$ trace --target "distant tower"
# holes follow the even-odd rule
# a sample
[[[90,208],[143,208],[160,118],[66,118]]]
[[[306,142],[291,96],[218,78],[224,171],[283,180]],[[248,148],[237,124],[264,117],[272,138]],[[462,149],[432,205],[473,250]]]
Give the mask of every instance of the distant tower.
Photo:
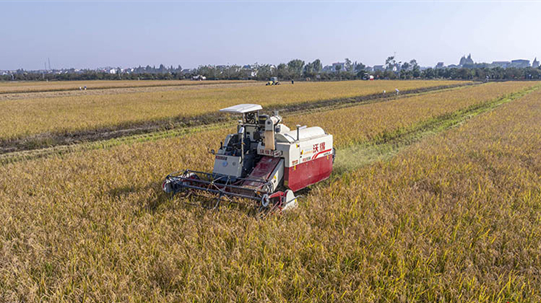
[[[51,66],[50,59],[49,57],[48,60],[49,70],[51,70]]]
[[[467,65],[467,61],[466,56],[462,56],[460,59],[459,64],[457,64],[461,67],[465,65],[466,63]]]
[[[533,69],[534,68],[538,68],[540,65],[539,61],[537,61],[537,58],[535,58],[532,64]]]
[[[473,65],[474,63],[473,58],[472,60],[471,54],[469,54],[466,60],[466,64],[469,65]]]

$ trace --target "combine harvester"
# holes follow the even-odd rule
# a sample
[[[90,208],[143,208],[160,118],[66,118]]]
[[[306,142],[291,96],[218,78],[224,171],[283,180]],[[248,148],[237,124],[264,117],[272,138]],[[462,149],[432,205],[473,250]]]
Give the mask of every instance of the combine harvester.
[[[215,158],[213,173],[207,173],[188,169],[168,175],[161,186],[166,193],[209,193],[217,195],[216,201],[212,203],[211,208],[218,208],[222,198],[237,198],[255,201],[260,210],[287,209],[295,207],[297,203],[294,193],[311,185],[329,178],[333,168],[335,153],[333,146],[333,136],[326,133],[321,127],[299,127],[293,131],[282,123],[282,118],[277,112],[273,115],[260,114],[261,106],[254,104],[241,104],[219,110],[220,112],[243,115],[239,121],[236,133],[227,135],[217,152],[211,151]]]

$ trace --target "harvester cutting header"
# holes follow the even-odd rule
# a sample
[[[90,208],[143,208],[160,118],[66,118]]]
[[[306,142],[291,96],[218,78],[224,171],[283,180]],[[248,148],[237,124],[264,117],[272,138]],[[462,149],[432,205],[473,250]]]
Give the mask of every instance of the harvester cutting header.
[[[282,123],[282,118],[276,111],[274,115],[260,114],[262,106],[254,104],[241,104],[219,110],[225,113],[243,115],[237,126],[237,132],[226,136],[218,151],[210,151],[215,157],[213,173],[207,173],[188,169],[168,175],[162,185],[163,191],[174,194],[180,192],[197,193],[205,192],[218,195],[213,207],[218,207],[222,198],[240,198],[254,200],[258,206],[264,209],[276,208],[284,209],[296,206],[295,192],[328,178],[332,172],[335,153],[333,146],[333,136],[326,133],[321,127],[302,127],[298,125],[293,131]]]

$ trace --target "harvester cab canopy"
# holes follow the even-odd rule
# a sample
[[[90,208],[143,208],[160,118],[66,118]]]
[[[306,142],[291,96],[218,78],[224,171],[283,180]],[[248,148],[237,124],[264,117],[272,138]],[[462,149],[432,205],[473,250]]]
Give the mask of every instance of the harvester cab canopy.
[[[257,104],[240,104],[238,105],[237,105],[221,109],[220,108],[220,112],[236,114],[243,114],[251,112],[258,112],[256,111],[262,110],[262,106]]]
[[[215,158],[213,172],[209,173],[187,170],[169,175],[163,185],[164,191],[174,193],[187,190],[209,192],[219,195],[218,202],[222,196],[253,199],[259,202],[260,206],[267,207],[271,201],[282,208],[295,199],[294,192],[328,178],[332,171],[334,159],[333,136],[326,133],[321,127],[309,127],[297,125],[297,129],[293,131],[282,123],[282,118],[276,110],[273,115],[261,114],[262,106],[257,104],[240,104],[219,110],[224,113],[243,115],[238,124],[236,132],[228,135],[214,154]]]
[[[262,110],[262,106],[257,104],[240,104],[237,105],[221,109],[220,108],[220,112],[232,114],[242,114],[242,120],[241,122],[242,126],[247,126],[244,124],[255,125],[265,122],[264,121],[267,117],[268,119],[268,115],[259,115],[259,111]],[[240,125],[238,129],[240,131]]]

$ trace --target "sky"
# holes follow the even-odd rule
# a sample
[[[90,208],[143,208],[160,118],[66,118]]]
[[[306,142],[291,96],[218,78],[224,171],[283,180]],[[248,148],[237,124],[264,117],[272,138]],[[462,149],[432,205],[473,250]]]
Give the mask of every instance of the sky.
[[[320,1],[240,1],[228,2],[224,1],[114,2],[51,2],[47,1],[11,2],[0,0],[0,70],[25,69],[42,69],[49,57],[52,68],[68,68],[127,67],[165,64],[193,68],[202,65],[269,63],[276,64],[298,58],[308,62],[319,58],[325,66],[348,58],[371,66],[384,63],[387,57],[396,54],[397,61],[417,60],[421,66],[432,66],[441,61],[447,65],[457,64],[461,56],[471,53],[475,62],[489,62],[522,58],[531,60],[541,56],[541,2],[513,2],[491,1],[476,2],[454,1],[344,1],[340,2]]]

